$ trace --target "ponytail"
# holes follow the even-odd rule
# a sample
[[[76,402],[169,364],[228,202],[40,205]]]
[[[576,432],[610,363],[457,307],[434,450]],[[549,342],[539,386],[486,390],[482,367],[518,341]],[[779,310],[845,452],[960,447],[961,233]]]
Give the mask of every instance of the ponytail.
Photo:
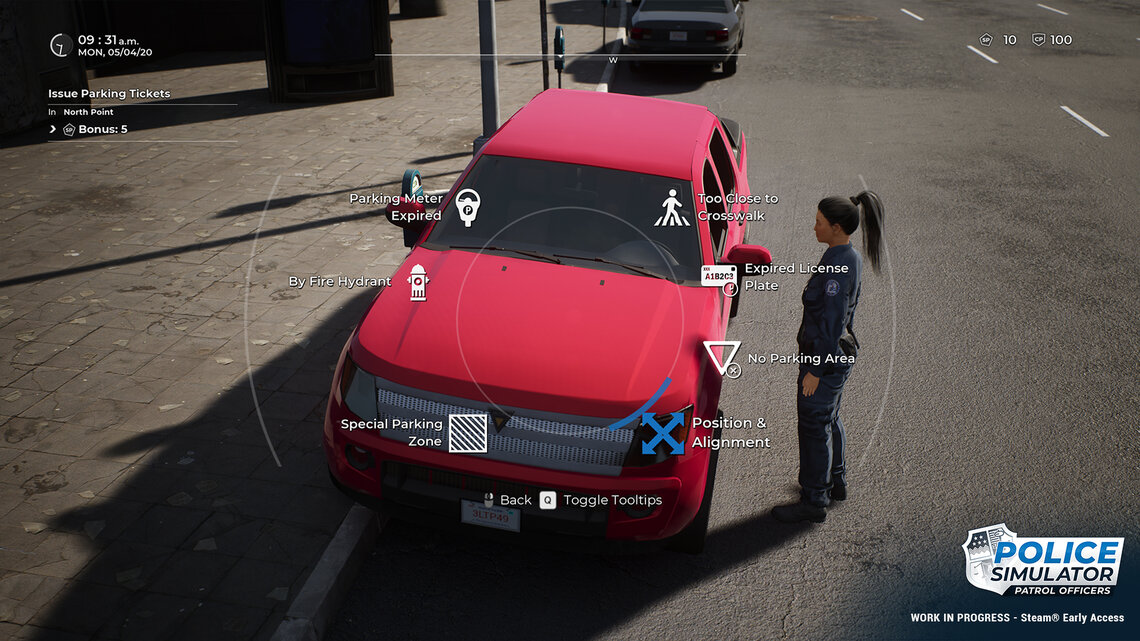
[[[882,234],[884,210],[880,199],[874,192],[864,191],[852,198],[826,197],[819,202],[818,209],[829,223],[839,225],[846,235],[852,234],[860,227],[860,217],[862,221],[865,251],[875,272],[879,272],[882,241]]]
[[[880,267],[884,214],[884,209],[881,201],[877,194],[871,191],[864,191],[851,199],[853,203],[861,207],[862,212],[863,234],[865,251],[871,263],[874,272],[879,273]]]

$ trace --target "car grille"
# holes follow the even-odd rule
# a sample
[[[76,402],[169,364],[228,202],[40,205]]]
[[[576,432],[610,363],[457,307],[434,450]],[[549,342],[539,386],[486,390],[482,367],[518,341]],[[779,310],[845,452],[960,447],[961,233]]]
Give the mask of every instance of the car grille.
[[[513,414],[502,430],[497,431],[486,404],[479,406],[472,401],[415,390],[378,379],[377,397],[379,418],[416,419],[441,422],[445,430],[437,431],[431,427],[380,430],[379,434],[386,438],[406,441],[412,436],[428,439],[440,439],[441,445],[431,448],[447,451],[447,428],[449,414],[477,414],[487,416],[487,452],[462,455],[553,469],[611,476],[618,475],[633,436],[633,428],[609,430],[608,419],[590,419],[582,417],[535,412],[516,408],[501,408]]]

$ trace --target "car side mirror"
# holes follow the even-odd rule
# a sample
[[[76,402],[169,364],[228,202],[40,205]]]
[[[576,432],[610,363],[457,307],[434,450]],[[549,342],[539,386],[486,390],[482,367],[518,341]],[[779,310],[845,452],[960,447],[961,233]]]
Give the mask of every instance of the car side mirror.
[[[757,245],[738,244],[729,249],[725,256],[725,262],[738,265],[745,264],[768,265],[772,263],[772,257],[770,252],[767,248]]]
[[[391,203],[385,208],[385,216],[388,221],[404,230],[404,243],[406,247],[412,247],[428,225],[425,205],[407,196],[402,196],[397,200]]]

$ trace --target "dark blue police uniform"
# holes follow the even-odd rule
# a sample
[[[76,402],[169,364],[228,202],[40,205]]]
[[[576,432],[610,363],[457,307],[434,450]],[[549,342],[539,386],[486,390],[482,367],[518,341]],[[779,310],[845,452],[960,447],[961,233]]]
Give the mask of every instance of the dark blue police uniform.
[[[804,311],[797,339],[802,360],[797,381],[797,399],[800,464],[799,478],[802,500],[817,506],[829,505],[829,493],[833,486],[845,486],[845,432],[838,414],[844,385],[852,368],[851,363],[827,362],[828,357],[854,355],[858,345],[853,332],[853,317],[860,296],[862,259],[850,243],[828,248],[819,262],[819,266],[847,266],[847,273],[816,273],[810,277],[802,296]],[[801,383],[808,372],[821,379],[813,396],[803,396]]]

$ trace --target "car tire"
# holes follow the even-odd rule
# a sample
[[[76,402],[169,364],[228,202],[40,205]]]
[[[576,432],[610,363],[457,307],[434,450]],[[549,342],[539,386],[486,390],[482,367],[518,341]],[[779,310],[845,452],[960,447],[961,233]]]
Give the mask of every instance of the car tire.
[[[671,550],[695,555],[703,552],[706,540],[718,460],[719,449],[714,449],[710,454],[709,465],[706,483],[701,505],[692,522],[669,540],[667,547]],[[714,430],[713,437],[717,439],[721,438],[721,427]],[[718,411],[717,419],[723,418],[723,412]]]
[[[729,57],[723,64],[723,71],[724,75],[729,76],[734,75],[737,71],[738,54],[739,48],[737,48]]]

